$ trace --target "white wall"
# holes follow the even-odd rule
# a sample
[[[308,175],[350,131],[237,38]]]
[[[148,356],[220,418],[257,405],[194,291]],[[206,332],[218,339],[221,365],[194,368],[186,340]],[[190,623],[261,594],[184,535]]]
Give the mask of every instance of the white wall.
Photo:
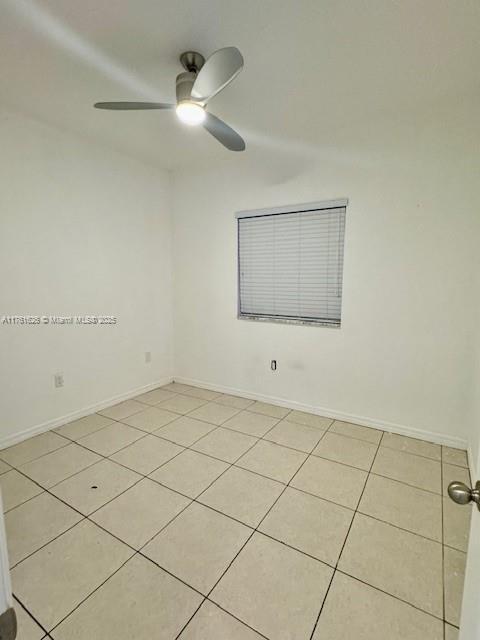
[[[0,314],[67,315],[106,314],[118,317],[117,326],[0,326],[1,355],[0,366],[1,429],[0,442],[3,446],[32,427],[78,412],[172,376],[171,234],[168,174],[27,118],[5,112],[0,115],[0,135],[2,151],[0,155],[0,271],[1,275]],[[53,374],[58,371],[65,373],[65,387],[54,389]],[[152,364],[144,364],[145,351],[152,352]]]
[[[472,440],[473,334],[476,324],[473,312],[473,257],[477,254],[480,220],[475,137],[471,135],[477,111],[465,109],[422,119],[375,123],[332,136],[333,141],[311,147],[261,138],[259,147],[251,135],[246,154],[225,154],[226,163],[219,169],[177,172],[173,179],[159,170],[27,118],[5,112],[1,114],[0,264],[1,274],[0,314],[66,315],[105,314],[118,316],[117,327],[0,326],[0,381],[1,419],[0,446],[32,428],[40,428],[171,377],[264,397],[372,425],[377,425],[457,444]],[[340,197],[348,197],[343,317],[341,330],[239,321],[236,317],[236,232],[234,214],[237,210]],[[175,364],[172,360],[172,272],[170,245],[170,195],[174,214]],[[65,388],[54,389],[52,375],[59,370],[65,374]],[[269,371],[270,358],[278,359],[278,372]],[[152,364],[144,364],[144,351],[152,351]]]
[[[264,396],[355,421],[392,428],[454,444],[465,444],[468,432],[467,415],[473,325],[472,310],[473,257],[478,248],[478,177],[472,117],[478,123],[475,110],[461,107],[433,116],[357,126],[337,138],[337,144],[318,145],[318,153],[301,162],[301,152],[293,142],[269,157],[256,148],[222,168],[174,175],[175,379],[201,382],[211,387]],[[340,330],[236,320],[236,232],[234,213],[239,210],[328,199],[348,196],[342,326]],[[272,357],[278,360],[278,372],[272,373],[268,366]]]

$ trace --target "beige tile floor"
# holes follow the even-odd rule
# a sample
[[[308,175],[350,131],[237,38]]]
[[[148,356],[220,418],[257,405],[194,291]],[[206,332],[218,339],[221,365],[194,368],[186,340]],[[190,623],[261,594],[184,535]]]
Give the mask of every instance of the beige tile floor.
[[[0,476],[20,640],[106,640],[174,640],[351,640],[452,640],[457,639],[471,508],[454,505],[445,494],[449,480],[469,481],[466,452],[380,431],[177,383],[173,383],[0,451]]]

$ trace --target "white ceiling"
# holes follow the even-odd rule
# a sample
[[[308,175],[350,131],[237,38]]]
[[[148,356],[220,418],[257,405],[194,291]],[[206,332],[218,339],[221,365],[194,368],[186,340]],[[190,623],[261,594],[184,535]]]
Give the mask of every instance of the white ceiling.
[[[480,1],[474,0],[235,0],[2,0],[0,8],[0,91],[4,105],[170,169],[208,162],[238,161],[237,155],[226,151],[202,129],[187,129],[169,112],[111,112],[92,109],[94,101],[149,99],[174,101],[176,74],[182,71],[177,57],[183,50],[195,49],[207,56],[219,47],[235,45],[243,52],[246,67],[233,83],[210,103],[211,110],[232,125],[246,138],[248,155],[264,147],[274,151],[277,144],[318,145],[331,138],[333,131],[385,115],[430,108],[455,98],[470,97],[479,93],[480,31]]]

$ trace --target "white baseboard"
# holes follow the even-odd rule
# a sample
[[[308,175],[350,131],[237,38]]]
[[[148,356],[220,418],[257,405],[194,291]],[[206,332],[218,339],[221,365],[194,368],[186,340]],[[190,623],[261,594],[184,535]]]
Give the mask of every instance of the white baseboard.
[[[278,397],[261,394],[251,391],[244,390],[199,380],[182,377],[174,377],[176,382],[205,388],[210,390],[270,403],[289,408],[348,422],[370,427],[435,443],[456,448],[467,449],[467,443],[465,439],[440,433],[390,422],[375,418],[351,414],[335,409],[304,404]]]
[[[132,398],[136,396],[172,382],[174,376],[169,376],[156,381],[147,385],[132,390],[117,396],[111,397],[89,406],[75,411],[68,414],[28,428],[0,439],[0,450],[11,446],[31,437],[45,432],[67,423],[121,402]]]
[[[294,401],[227,386],[189,378],[169,376],[144,386],[110,398],[40,424],[28,428],[0,439],[0,450],[13,445],[26,439],[103,409],[174,381],[204,388],[211,390],[279,405],[288,408],[307,412],[378,429],[423,440],[457,448],[466,449],[468,444],[465,439],[440,433],[390,422],[370,417],[356,415],[330,408],[303,404]],[[470,469],[474,470],[473,459],[469,448],[468,453]]]

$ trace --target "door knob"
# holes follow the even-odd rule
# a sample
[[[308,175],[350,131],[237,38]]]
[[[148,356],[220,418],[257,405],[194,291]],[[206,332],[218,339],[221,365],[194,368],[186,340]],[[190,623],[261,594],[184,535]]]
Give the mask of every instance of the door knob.
[[[449,497],[455,502],[462,505],[468,504],[470,502],[475,502],[480,511],[480,481],[477,481],[474,489],[472,489],[462,482],[454,481],[449,484],[448,489]]]

